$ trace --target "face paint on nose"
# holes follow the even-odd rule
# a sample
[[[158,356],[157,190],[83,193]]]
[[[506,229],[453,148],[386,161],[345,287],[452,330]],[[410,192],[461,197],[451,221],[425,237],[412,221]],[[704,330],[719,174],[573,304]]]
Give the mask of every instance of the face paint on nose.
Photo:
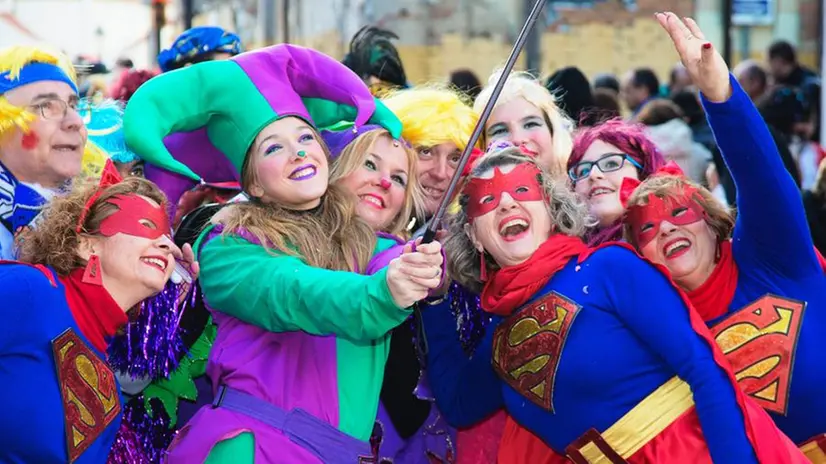
[[[628,208],[627,221],[631,227],[633,236],[639,248],[644,247],[658,236],[663,220],[675,225],[688,225],[708,218],[708,214],[694,197],[697,193],[696,189],[685,187],[685,192],[680,195],[661,198],[653,194],[648,194],[646,205],[636,205]]]
[[[543,195],[539,180],[540,172],[533,164],[523,163],[518,165],[505,175],[498,167],[494,168],[493,178],[473,178],[465,188],[464,192],[468,196],[467,213],[471,220],[495,210],[500,204],[502,193],[506,192],[516,201],[538,201],[543,199]]]
[[[382,178],[380,182],[380,186],[382,189],[389,190],[391,186],[391,182],[387,179],[386,178]]]
[[[152,204],[146,199],[138,195],[117,195],[106,202],[118,207],[118,211],[103,220],[100,227],[100,233],[107,237],[120,233],[154,240],[164,235],[169,237],[171,232],[167,216],[163,208]]]

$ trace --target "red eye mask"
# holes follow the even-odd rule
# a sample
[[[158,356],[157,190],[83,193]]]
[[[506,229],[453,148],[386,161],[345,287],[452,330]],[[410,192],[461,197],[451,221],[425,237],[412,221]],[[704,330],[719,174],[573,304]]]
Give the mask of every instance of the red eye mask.
[[[170,236],[170,228],[167,216],[161,206],[155,206],[139,195],[116,195],[106,202],[118,207],[117,211],[103,220],[100,227],[100,234],[107,237],[120,233],[153,240],[165,235]]]
[[[516,201],[538,201],[543,200],[543,192],[539,181],[540,171],[534,166],[527,163],[516,165],[508,174],[503,174],[498,167],[494,168],[494,176],[488,179],[473,178],[469,181],[463,192],[469,197],[466,209],[468,216],[471,220],[495,210],[499,206],[502,194],[506,192]]]
[[[674,225],[686,225],[707,219],[707,213],[694,197],[697,192],[696,189],[685,187],[685,192],[680,195],[663,199],[653,194],[649,194],[647,198],[648,203],[644,205],[637,205],[628,208],[626,221],[631,227],[634,239],[641,249],[657,237],[662,222],[666,221]]]

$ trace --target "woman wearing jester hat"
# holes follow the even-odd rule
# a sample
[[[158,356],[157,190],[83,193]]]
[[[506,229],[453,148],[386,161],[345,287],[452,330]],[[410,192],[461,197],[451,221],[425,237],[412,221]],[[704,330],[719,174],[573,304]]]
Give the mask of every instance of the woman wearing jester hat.
[[[20,262],[0,261],[0,294],[7,323],[0,326],[0,399],[4,413],[0,422],[0,461],[12,463],[54,462],[101,463],[106,461],[121,421],[122,405],[120,386],[106,360],[107,348],[112,338],[127,322],[127,313],[145,299],[159,292],[170,278],[177,260],[193,261],[191,247],[182,251],[171,241],[163,194],[151,182],[133,177],[121,182],[111,162],[97,185],[77,185],[66,195],[53,199],[46,207],[37,227],[22,234],[20,242]],[[196,276],[199,268],[195,263],[191,269]]]
[[[71,179],[81,174],[91,176],[100,174],[106,158],[98,152],[86,150],[86,131],[77,113],[78,95],[74,68],[65,56],[34,47],[16,46],[0,51],[0,259],[11,259],[14,255],[14,235],[30,226],[48,200],[68,190]]]
[[[452,219],[446,245],[452,276],[469,289],[480,291],[484,310],[494,315],[483,342],[469,360],[455,336],[452,314],[443,308],[431,307],[422,312],[429,344],[428,371],[438,407],[455,426],[470,425],[503,406],[515,421],[544,440],[558,455],[545,462],[729,462],[803,463],[805,458],[756,403],[741,392],[724,356],[691,306],[669,280],[664,269],[650,265],[631,251],[615,245],[592,251],[579,239],[587,222],[587,212],[562,182],[551,176],[515,147],[496,149],[479,159],[460,192],[461,211]],[[500,448],[500,462],[511,462],[519,456],[503,456]]]
[[[409,307],[440,285],[442,260],[438,243],[417,246],[417,251],[406,245],[404,254],[369,276],[353,272],[369,269],[370,254],[394,244],[376,238],[369,226],[356,216],[351,196],[328,184],[328,153],[312,124],[324,126],[347,116],[328,114],[329,121],[311,120],[300,97],[322,98],[342,103],[334,108],[345,111],[357,109],[356,128],[373,119],[397,136],[400,128],[382,105],[378,107],[359,77],[331,58],[311,50],[287,44],[242,54],[227,61],[204,63],[153,79],[137,92],[127,108],[124,122],[128,144],[147,161],[196,179],[200,176],[171,157],[162,140],[169,133],[205,127],[211,143],[230,161],[251,201],[237,204],[223,222],[204,231],[196,245],[204,271],[201,281],[205,299],[219,328],[207,369],[215,388],[215,403],[201,409],[179,433],[169,450],[169,462],[357,462],[371,457],[368,440],[373,427],[390,330],[410,315]]]

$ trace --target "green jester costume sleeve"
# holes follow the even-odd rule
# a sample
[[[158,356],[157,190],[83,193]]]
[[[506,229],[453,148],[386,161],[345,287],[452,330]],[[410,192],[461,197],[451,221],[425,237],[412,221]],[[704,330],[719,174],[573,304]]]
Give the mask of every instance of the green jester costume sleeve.
[[[369,453],[366,441],[372,430],[388,347],[386,332],[406,318],[410,310],[397,307],[388,292],[384,270],[369,276],[311,268],[295,257],[272,254],[237,231],[232,235],[208,239],[200,249],[204,298],[216,319],[218,330],[206,372],[214,383],[284,409],[301,408],[320,423],[311,430],[326,430],[325,424],[340,434],[322,462],[351,462],[356,454]],[[360,79],[330,57],[302,47],[280,45],[239,55],[228,61],[208,62],[162,75],[144,84],[130,101],[123,119],[127,144],[148,163],[199,182],[210,175],[203,168],[193,169],[166,149],[162,139],[171,133],[204,130],[215,149],[204,156],[224,156],[239,173],[249,147],[259,132],[275,120],[288,116],[301,117],[317,127],[329,127],[343,119],[351,119],[356,129],[368,123],[381,125],[398,138],[402,125],[392,113],[374,99]],[[204,407],[189,421],[187,433],[179,436],[170,449],[169,462],[216,462],[215,445],[236,444],[245,450],[234,449],[232,462],[269,462],[270,450],[278,449],[278,462],[313,462],[299,443],[314,442],[319,450],[332,443],[316,434],[298,442],[284,439],[286,431],[254,421],[235,427],[245,418],[223,402],[221,407]],[[263,356],[267,358],[267,370],[256,360]],[[251,443],[245,431],[256,435]],[[312,345],[313,357],[304,352]]]
[[[408,317],[410,310],[396,307],[385,283],[386,268],[371,276],[311,267],[298,258],[291,256],[273,257],[272,251],[242,238],[224,237],[214,239],[204,246],[200,260],[203,275],[201,282],[209,304],[234,317],[273,332],[281,332],[301,330],[314,335],[334,335],[357,342],[371,341],[381,337]]]

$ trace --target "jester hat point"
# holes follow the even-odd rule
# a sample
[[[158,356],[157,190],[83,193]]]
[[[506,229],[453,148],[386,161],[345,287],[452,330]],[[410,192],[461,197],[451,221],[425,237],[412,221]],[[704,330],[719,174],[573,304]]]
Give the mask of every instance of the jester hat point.
[[[382,125],[396,135],[402,130],[399,121],[384,105],[378,105],[365,85],[357,75],[332,58],[314,50],[289,44],[280,44],[240,54],[229,60],[205,62],[157,76],[141,86],[129,102],[124,115],[124,131],[127,145],[146,162],[200,182],[205,173],[197,173],[172,155],[164,144],[164,138],[173,133],[195,131],[204,127],[211,144],[230,161],[237,174],[241,172],[248,150],[258,133],[272,122],[287,116],[299,117],[318,127],[330,126],[352,112],[355,127],[361,127],[370,121]],[[315,112],[307,108],[314,105]]]

